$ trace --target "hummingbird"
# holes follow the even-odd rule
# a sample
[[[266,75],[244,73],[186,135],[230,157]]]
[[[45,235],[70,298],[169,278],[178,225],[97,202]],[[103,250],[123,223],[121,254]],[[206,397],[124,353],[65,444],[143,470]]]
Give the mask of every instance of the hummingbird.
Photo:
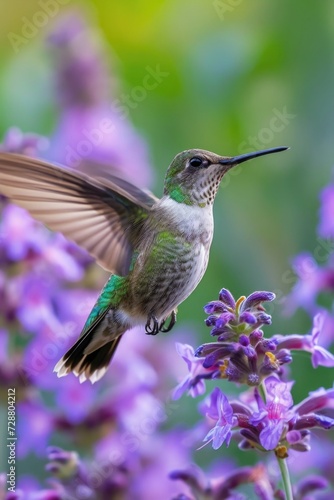
[[[90,253],[102,267],[112,273],[100,294],[87,319],[79,338],[57,363],[54,369],[59,378],[72,372],[83,382],[88,380],[93,384],[104,375],[124,332],[140,324],[149,335],[170,331],[176,322],[177,308],[195,289],[206,271],[213,234],[213,204],[223,176],[234,166],[260,156],[285,151],[288,147],[277,147],[230,157],[222,156],[200,149],[190,149],[177,154],[166,171],[162,198],[158,198],[148,191],[143,190],[111,172],[102,176],[93,176],[49,163],[42,160],[11,153],[0,153],[0,192],[18,205],[26,209],[37,219],[54,231],[59,231]]]

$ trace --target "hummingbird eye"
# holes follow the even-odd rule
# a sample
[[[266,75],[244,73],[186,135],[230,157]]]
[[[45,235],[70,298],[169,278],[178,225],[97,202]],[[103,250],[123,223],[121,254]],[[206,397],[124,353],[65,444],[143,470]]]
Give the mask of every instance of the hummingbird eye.
[[[203,162],[204,161],[200,158],[198,157],[194,157],[192,158],[191,158],[189,162],[190,166],[194,167],[198,167],[202,166]]]

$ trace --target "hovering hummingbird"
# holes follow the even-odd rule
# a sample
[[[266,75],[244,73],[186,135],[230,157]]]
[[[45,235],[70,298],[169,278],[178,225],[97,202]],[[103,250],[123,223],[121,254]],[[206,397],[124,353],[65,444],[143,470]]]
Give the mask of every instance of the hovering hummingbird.
[[[230,157],[225,157],[200,149],[185,150],[177,155],[168,168],[165,179],[163,197],[159,199],[111,173],[108,177],[92,177],[85,174],[49,164],[41,160],[10,153],[0,153],[0,192],[25,209],[53,230],[61,232],[67,237],[87,250],[103,268],[113,273],[105,285],[92,310],[77,341],[66,353],[56,365],[54,370],[60,378],[72,371],[82,382],[89,379],[93,384],[104,375],[122,336],[127,330],[137,325],[145,326],[146,333],[154,335],[161,331],[167,332],[175,325],[178,305],[190,295],[202,278],[207,267],[213,234],[213,219],[212,206],[222,178],[233,166],[257,157],[286,150],[285,146]]]

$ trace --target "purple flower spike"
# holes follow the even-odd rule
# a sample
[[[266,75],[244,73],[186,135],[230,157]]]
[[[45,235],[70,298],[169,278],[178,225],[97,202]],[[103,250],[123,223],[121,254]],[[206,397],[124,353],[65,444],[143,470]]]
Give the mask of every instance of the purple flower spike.
[[[204,307],[204,311],[210,315],[206,322],[207,326],[215,326],[210,334],[214,335],[224,333],[229,330],[237,337],[237,333],[245,332],[249,335],[263,324],[271,324],[271,316],[265,313],[261,302],[273,300],[275,296],[272,292],[255,292],[247,298],[240,297],[236,303],[228,290],[224,289],[220,293],[219,297],[221,300],[212,301]],[[220,332],[219,329],[224,329],[224,332]]]
[[[147,187],[151,177],[148,151],[145,143],[131,124],[127,116],[131,110],[121,96],[113,95],[113,84],[116,80],[115,74],[110,78],[107,58],[97,32],[92,33],[92,29],[81,16],[69,14],[61,17],[49,37],[49,43],[52,56],[54,70],[53,79],[57,88],[60,116],[48,149],[45,153],[44,158],[76,169],[83,169],[90,175],[109,178],[110,166],[118,177],[125,177],[138,186]]]
[[[58,25],[54,30],[49,37],[49,43],[54,49],[54,56],[58,61],[58,65],[57,84],[59,95],[64,105],[89,105],[100,101],[107,98],[108,94],[108,83],[109,76],[107,71],[107,64],[102,54],[102,50],[98,45],[96,37],[91,36],[91,31],[82,18],[70,15],[66,18],[63,17]],[[84,44],[85,50],[77,50]]]
[[[208,303],[204,309],[209,316],[206,320],[206,325],[212,327],[210,336],[218,336],[217,342],[201,345],[194,354],[199,357],[205,357],[202,367],[209,368],[219,367],[220,378],[226,378],[230,381],[246,384],[252,386],[257,386],[269,375],[280,370],[282,364],[291,360],[288,356],[278,359],[274,355],[269,356],[267,351],[276,351],[278,339],[265,339],[260,326],[271,323],[271,316],[266,314],[261,302],[274,300],[275,296],[272,292],[261,291],[250,294],[248,298],[242,296],[235,302],[231,293],[227,289],[222,289],[219,296],[219,300]],[[234,308],[230,307],[234,304]]]

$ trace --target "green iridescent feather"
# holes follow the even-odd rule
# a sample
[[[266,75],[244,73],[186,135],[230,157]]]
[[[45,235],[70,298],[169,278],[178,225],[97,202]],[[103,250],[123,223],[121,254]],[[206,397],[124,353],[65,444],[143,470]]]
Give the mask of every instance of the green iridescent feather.
[[[121,277],[117,275],[112,275],[109,279],[105,285],[94,306],[90,314],[85,323],[81,336],[85,334],[90,327],[103,315],[112,307],[117,307],[123,296],[127,293],[128,287],[127,281],[127,277]]]

